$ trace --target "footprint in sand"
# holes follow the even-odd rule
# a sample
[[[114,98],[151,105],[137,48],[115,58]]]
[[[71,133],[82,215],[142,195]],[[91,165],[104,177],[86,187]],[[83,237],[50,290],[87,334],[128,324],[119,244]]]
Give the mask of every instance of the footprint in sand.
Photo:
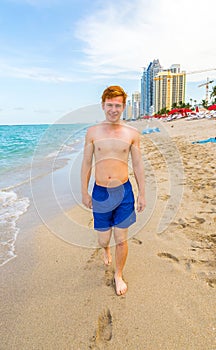
[[[93,228],[93,217],[89,220],[88,225],[89,228]]]
[[[89,349],[99,349],[103,346],[104,350],[108,341],[109,342],[111,340],[112,336],[112,316],[109,308],[105,308],[101,313],[98,318],[98,323],[97,328],[95,334],[92,339],[92,343],[89,347]]]
[[[216,286],[216,278],[206,278],[206,281],[209,286],[213,288],[215,288]]]
[[[115,272],[113,267],[110,265],[111,266],[107,266],[105,272],[105,282],[106,286],[112,286],[113,284],[114,276],[114,272]]]
[[[104,342],[105,341],[110,341],[112,337],[112,318],[110,310],[108,308],[104,310],[103,311],[99,316],[98,319],[98,326],[96,332],[96,341],[97,339]]]
[[[194,219],[200,224],[204,223],[206,220],[204,218],[200,217],[194,216]]]
[[[84,269],[86,270],[91,268],[90,265],[92,263],[96,260],[99,255],[100,248],[96,248],[93,253],[92,253],[90,257],[87,261],[87,264],[85,268]]]
[[[179,218],[178,223],[179,226],[180,224],[180,228],[184,228],[189,225],[188,224],[185,220],[184,220],[181,218]]]
[[[91,255],[90,260],[89,258],[88,263],[91,262],[93,262],[98,256],[100,249],[101,248],[96,248],[92,254]]]
[[[164,201],[167,201],[170,197],[170,195],[167,194],[159,196],[159,200],[160,199]]]
[[[131,239],[132,243],[139,245],[143,244],[142,243],[142,241],[134,237]]]
[[[173,255],[169,253],[165,252],[162,252],[157,254],[159,257],[166,258],[170,259],[178,263],[179,263],[179,259]]]

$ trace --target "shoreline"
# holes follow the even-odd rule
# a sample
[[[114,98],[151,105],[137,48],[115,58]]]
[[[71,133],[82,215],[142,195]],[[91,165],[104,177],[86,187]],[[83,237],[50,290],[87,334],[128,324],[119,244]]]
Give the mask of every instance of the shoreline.
[[[82,149],[82,143],[75,142],[72,153],[56,158],[47,158],[36,166],[29,168],[29,172],[26,171],[26,180],[1,189],[1,200],[3,207],[2,214],[1,239],[0,245],[1,253],[1,262],[0,267],[16,257],[16,244],[18,236],[25,229],[31,229],[36,226],[41,224],[41,221],[45,223],[55,217],[58,213],[63,212],[75,205],[76,201],[74,196],[77,196],[77,182],[75,177],[70,174],[73,168],[78,166],[77,159]],[[74,185],[71,189],[70,176],[73,180]],[[6,221],[4,225],[4,214],[6,217]],[[70,194],[73,189],[73,195]]]
[[[214,144],[192,145],[192,141],[203,138],[213,137],[215,121],[209,120],[177,121],[170,123],[152,124],[161,127],[161,132],[143,136],[141,146],[144,162],[148,168],[147,179],[149,186],[157,185],[157,190],[152,199],[152,210],[144,226],[129,238],[129,254],[125,269],[124,276],[128,284],[128,291],[125,296],[117,297],[112,283],[114,264],[106,269],[102,264],[101,250],[92,246],[86,248],[67,243],[52,234],[45,225],[40,225],[20,232],[17,241],[18,256],[0,269],[2,285],[1,305],[2,323],[2,345],[4,349],[18,348],[27,349],[41,348],[52,349],[132,349],[136,348],[152,350],[164,349],[213,350],[216,346],[215,333],[216,285],[214,280],[216,245],[214,237],[216,222],[215,205],[213,195],[215,169],[211,168],[216,153]],[[82,234],[82,227],[91,228],[91,213],[83,211],[77,206],[52,219],[53,225],[63,229],[65,217],[82,224],[75,231],[76,235]],[[170,202],[170,188],[174,192],[182,188],[182,196],[178,202]],[[173,149],[166,148],[172,144],[164,141],[168,134],[178,151],[173,158]],[[183,164],[184,176],[178,176],[178,156]],[[162,233],[158,232],[159,222],[164,217],[165,227]],[[171,208],[176,214],[170,223],[169,205],[176,206]],[[142,130],[147,126],[146,122],[137,122],[138,127]],[[173,182],[173,166],[177,169],[175,173],[176,177]]]

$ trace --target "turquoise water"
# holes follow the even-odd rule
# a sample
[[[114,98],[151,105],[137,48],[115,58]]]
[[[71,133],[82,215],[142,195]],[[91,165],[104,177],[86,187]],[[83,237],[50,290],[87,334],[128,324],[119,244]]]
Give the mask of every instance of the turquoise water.
[[[20,172],[32,162],[32,158],[37,150],[40,149],[40,156],[38,153],[37,156],[43,158],[48,156],[55,152],[71,151],[73,150],[73,146],[81,140],[88,126],[87,124],[56,124],[52,125],[17,125],[8,126],[0,125],[0,187],[5,186],[12,186],[13,183],[1,175],[10,176],[11,172],[17,171]],[[19,177],[18,172],[16,177]],[[14,176],[12,180],[15,180]]]
[[[18,126],[14,125],[10,126],[2,126],[1,124],[0,129],[0,174],[3,174],[12,168],[15,168],[24,161],[28,159],[29,160],[32,155],[34,151],[35,147],[40,139],[41,135],[48,129],[48,125],[24,125]]]
[[[86,130],[90,124],[54,124],[52,125],[0,125],[0,265],[4,264],[15,256],[15,243],[19,230],[17,226],[17,221],[21,215],[27,211],[31,203],[31,198],[22,195],[21,187],[25,185],[30,187],[32,181],[36,181],[55,171],[56,170],[65,166],[68,160],[72,159],[74,153],[82,147]]]

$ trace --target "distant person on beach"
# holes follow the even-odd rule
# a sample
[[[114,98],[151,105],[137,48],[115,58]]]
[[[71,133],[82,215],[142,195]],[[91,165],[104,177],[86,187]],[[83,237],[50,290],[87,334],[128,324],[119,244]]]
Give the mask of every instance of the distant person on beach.
[[[138,189],[137,206],[137,211],[142,212],[145,207],[144,170],[139,143],[140,143],[140,135],[138,131],[121,120],[120,119],[125,108],[127,95],[123,89],[119,86],[110,86],[103,91],[102,98],[102,106],[105,116],[105,120],[98,124],[89,128],[86,135],[81,174],[82,188],[82,202],[88,208],[93,209],[94,227],[98,234],[98,240],[99,244],[104,250],[104,261],[105,265],[110,265],[112,260],[110,248],[110,241],[113,230],[116,247],[115,251],[116,267],[114,278],[116,291],[117,295],[121,295],[127,292],[127,286],[123,278],[123,269],[126,262],[128,251],[128,246],[127,239],[129,226],[133,224],[136,220],[136,215],[134,205],[134,196],[131,184],[128,177],[128,162],[129,154],[131,155],[132,165]],[[94,158],[94,168],[95,182],[91,196],[88,191],[88,187],[93,165],[93,156]]]

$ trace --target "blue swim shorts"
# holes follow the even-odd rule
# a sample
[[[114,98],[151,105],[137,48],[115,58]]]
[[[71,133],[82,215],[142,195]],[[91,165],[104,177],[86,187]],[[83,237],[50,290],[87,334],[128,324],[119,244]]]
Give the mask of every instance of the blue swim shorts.
[[[102,231],[110,230],[109,229],[114,226],[120,228],[127,228],[133,224],[136,220],[136,215],[134,207],[134,196],[131,184],[129,180],[127,182],[119,186],[111,188],[98,185],[95,183],[93,188],[92,195],[93,212],[94,222],[94,226],[95,230]]]

